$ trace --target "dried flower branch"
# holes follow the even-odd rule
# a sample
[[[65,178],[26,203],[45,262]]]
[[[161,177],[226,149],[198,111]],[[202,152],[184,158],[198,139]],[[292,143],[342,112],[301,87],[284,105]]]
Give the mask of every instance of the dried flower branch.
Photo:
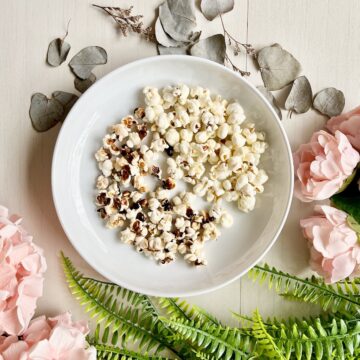
[[[118,25],[122,35],[126,37],[130,32],[137,33],[144,36],[146,40],[151,41],[155,41],[154,31],[151,25],[145,28],[143,27],[143,23],[141,20],[143,17],[143,15],[132,15],[133,5],[127,9],[123,9],[119,7],[114,7],[102,6],[93,4],[93,6],[101,9],[111,16]]]
[[[235,56],[238,56],[239,54],[242,50],[242,48],[245,50],[246,54],[251,56],[255,56],[256,52],[254,48],[253,48],[251,44],[243,43],[242,43],[237,40],[227,31],[221,14],[219,14],[220,19],[223,30],[224,37],[228,45],[233,47],[233,52]],[[225,55],[225,61],[232,67],[233,71],[235,71],[241,74],[241,76],[249,76],[250,72],[242,70],[235,65],[231,60],[227,52]]]

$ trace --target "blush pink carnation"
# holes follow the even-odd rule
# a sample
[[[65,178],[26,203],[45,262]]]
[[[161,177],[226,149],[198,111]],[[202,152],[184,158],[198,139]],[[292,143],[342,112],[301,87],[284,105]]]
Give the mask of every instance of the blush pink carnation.
[[[294,190],[296,197],[305,202],[328,199],[340,189],[346,178],[350,176],[360,160],[359,154],[350,144],[346,136],[339,131],[336,131],[334,136],[324,131],[319,131],[313,134],[310,143],[301,145],[298,150],[294,153],[294,165],[297,178]]]
[[[309,240],[311,255],[310,264],[312,269],[325,278],[325,282],[333,283],[346,278],[360,275],[360,242],[359,244],[357,233],[348,226],[347,221],[347,213],[330,206],[323,206],[317,205],[315,210],[318,214],[306,219],[301,220],[300,224],[303,229],[304,235]]]
[[[350,142],[354,148],[360,151],[360,106],[351,111],[332,118],[326,124],[327,128],[330,132],[334,133],[338,130],[345,134]]]
[[[32,242],[32,238],[23,228],[20,224],[22,219],[14,215],[9,217],[8,210],[4,207],[0,205],[0,334],[6,333],[9,335],[20,335],[25,331],[35,311],[37,299],[42,295],[43,285],[43,275],[46,269],[46,264],[42,249],[38,247]]]
[[[47,319],[44,315],[31,321],[29,327],[23,334],[22,340],[18,340],[17,336],[4,337],[0,337],[0,360],[33,360],[37,359],[46,360],[68,360],[72,359],[81,360],[96,360],[96,352],[95,348],[88,345],[85,338],[89,331],[87,324],[84,322],[72,322],[70,313],[65,313],[56,317]]]

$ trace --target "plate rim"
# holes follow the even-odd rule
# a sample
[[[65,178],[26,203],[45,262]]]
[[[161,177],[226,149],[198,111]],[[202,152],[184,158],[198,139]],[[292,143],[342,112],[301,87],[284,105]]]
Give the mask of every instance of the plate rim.
[[[204,58],[186,55],[158,55],[144,58],[133,61],[118,67],[107,74],[97,81],[86,91],[82,94],[67,115],[58,134],[53,152],[51,170],[51,184],[52,196],[54,205],[58,219],[67,238],[78,253],[86,262],[90,266],[102,276],[114,283],[120,286],[135,292],[158,297],[191,297],[212,292],[225,286],[240,278],[244,275],[265,257],[279,237],[282,230],[288,217],[293,198],[294,182],[294,171],[292,153],[291,147],[285,130],[277,114],[261,92],[251,83],[239,74],[221,64],[212,61]],[[121,72],[129,68],[150,62],[165,61],[170,59],[191,62],[197,62],[202,63],[216,67],[236,77],[255,92],[259,96],[275,118],[285,145],[287,152],[287,159],[289,164],[290,178],[290,183],[286,206],[283,218],[278,226],[274,236],[268,244],[262,254],[251,264],[231,278],[219,284],[212,285],[204,289],[165,293],[156,290],[144,291],[140,287],[134,286],[124,281],[119,281],[106,271],[96,264],[93,263],[70,236],[71,230],[63,221],[58,198],[56,189],[57,183],[55,173],[59,172],[57,164],[61,147],[61,142],[65,132],[72,122],[66,121],[76,110],[83,98],[95,91],[98,86],[108,78],[112,77],[116,73]]]

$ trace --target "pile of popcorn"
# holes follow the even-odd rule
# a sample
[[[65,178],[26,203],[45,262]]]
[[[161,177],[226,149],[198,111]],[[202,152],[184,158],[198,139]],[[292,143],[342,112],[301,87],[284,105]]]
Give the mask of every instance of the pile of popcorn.
[[[239,209],[247,213],[255,208],[256,193],[262,193],[268,177],[264,170],[258,168],[261,156],[267,148],[264,133],[256,131],[253,123],[244,123],[245,117],[242,107],[236,102],[229,103],[219,96],[211,96],[209,90],[198,87],[190,88],[185,85],[165,87],[160,94],[158,89],[147,87],[143,90],[146,107],[135,109],[134,114],[124,117],[119,124],[112,125],[110,133],[103,138],[103,145],[95,154],[102,175],[98,176],[96,203],[99,213],[109,228],[119,228],[121,241],[134,246],[138,252],[142,252],[163,264],[173,261],[177,253],[182,254],[187,261],[196,265],[206,264],[203,249],[205,241],[218,239],[220,233],[218,226],[230,227],[233,223],[232,217],[220,206],[222,199],[229,202],[236,201]],[[202,196],[212,205],[209,211],[197,211],[191,207],[193,195]],[[182,180],[192,185],[192,192],[181,192],[173,197],[170,193],[175,187],[177,180]],[[146,176],[153,176],[158,183],[157,190],[150,192],[144,180]],[[157,162],[161,153],[166,153],[167,157],[165,174]]]

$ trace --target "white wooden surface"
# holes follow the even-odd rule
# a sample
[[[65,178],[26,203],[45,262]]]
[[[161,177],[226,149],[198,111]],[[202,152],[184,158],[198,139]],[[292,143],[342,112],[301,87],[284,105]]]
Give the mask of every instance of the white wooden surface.
[[[82,260],[69,243],[58,221],[52,201],[50,181],[51,158],[59,126],[44,134],[38,134],[32,129],[28,113],[31,94],[38,91],[48,94],[56,90],[74,91],[73,76],[65,63],[60,68],[51,68],[44,63],[48,43],[54,38],[64,34],[67,21],[71,19],[68,40],[72,46],[69,58],[85,46],[101,45],[108,51],[109,59],[107,64],[96,69],[96,75],[100,77],[115,68],[136,59],[157,54],[155,47],[134,35],[124,39],[117,33],[112,20],[90,5],[94,0],[15,0],[9,1],[1,0],[0,27],[0,202],[25,217],[25,225],[34,236],[37,243],[45,249],[48,267],[43,298],[39,301],[38,312],[52,315],[67,310],[72,311],[77,319],[85,316],[67,289],[58,259],[59,250],[63,250],[79,268],[88,274],[96,276],[93,270]],[[236,5],[233,12],[223,17],[229,31],[240,40],[250,42],[257,48],[277,42],[292,53],[302,64],[304,73],[309,79],[315,92],[327,86],[334,86],[344,91],[346,98],[346,111],[360,103],[360,48],[359,1],[321,0],[235,0]],[[273,293],[244,278],[218,291],[190,299],[195,303],[204,307],[225,321],[233,322],[229,310],[250,314],[257,306],[264,315],[280,314],[286,316],[293,312],[307,312],[313,310],[294,304],[286,303]],[[288,221],[278,241],[266,257],[266,261],[292,273],[303,274],[307,271],[307,249],[298,226],[299,218],[311,212],[311,206],[305,206],[294,200]],[[283,122],[294,150],[302,142],[306,141],[314,130],[321,128],[326,119],[312,111],[304,115],[288,119],[285,112]],[[143,14],[145,24],[151,23],[155,15],[155,9],[162,0],[98,0],[98,4],[120,6],[134,5],[134,12]],[[261,85],[261,79],[250,58],[241,55],[235,59],[236,63],[252,71],[250,79],[255,85]],[[198,21],[204,36],[221,31],[219,18],[209,23],[198,13]],[[280,100],[284,97],[285,90],[278,93]]]

